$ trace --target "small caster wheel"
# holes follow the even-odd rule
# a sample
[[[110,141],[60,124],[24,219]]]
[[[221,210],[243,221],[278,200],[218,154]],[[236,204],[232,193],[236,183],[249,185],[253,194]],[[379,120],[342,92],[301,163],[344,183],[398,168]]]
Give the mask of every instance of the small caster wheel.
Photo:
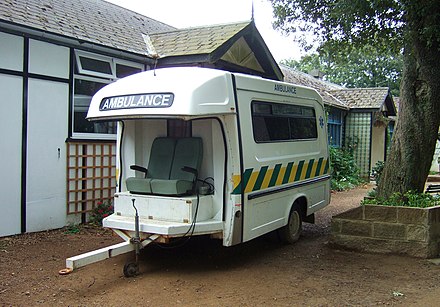
[[[125,277],[133,277],[135,276],[139,273],[139,269],[138,264],[134,263],[127,263],[124,265],[123,272]]]

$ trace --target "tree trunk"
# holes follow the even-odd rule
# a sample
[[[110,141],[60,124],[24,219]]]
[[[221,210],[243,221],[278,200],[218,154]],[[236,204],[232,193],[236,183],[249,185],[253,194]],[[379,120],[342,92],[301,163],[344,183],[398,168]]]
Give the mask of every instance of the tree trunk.
[[[417,19],[409,22],[404,53],[404,64],[402,80],[400,91],[400,105],[397,124],[393,138],[390,154],[385,166],[378,188],[378,197],[387,198],[394,192],[404,193],[410,190],[417,192],[422,192],[431,164],[439,131],[440,117],[440,58],[439,43],[422,37],[421,33],[429,17],[409,16]]]

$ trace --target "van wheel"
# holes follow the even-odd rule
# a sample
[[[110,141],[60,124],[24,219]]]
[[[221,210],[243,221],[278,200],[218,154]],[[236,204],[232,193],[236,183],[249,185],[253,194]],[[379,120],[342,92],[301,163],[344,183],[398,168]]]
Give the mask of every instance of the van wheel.
[[[129,262],[131,263],[127,263],[124,265],[123,272],[124,276],[128,278],[129,277],[133,277],[139,274],[139,268],[137,263]]]
[[[302,230],[302,217],[300,207],[296,204],[294,204],[289,215],[289,217],[287,225],[279,229],[278,232],[281,240],[285,243],[292,244],[299,240]]]

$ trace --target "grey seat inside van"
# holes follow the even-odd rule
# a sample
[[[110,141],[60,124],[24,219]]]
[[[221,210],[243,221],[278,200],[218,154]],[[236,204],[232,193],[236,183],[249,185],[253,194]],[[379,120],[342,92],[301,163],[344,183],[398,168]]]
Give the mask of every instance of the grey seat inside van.
[[[142,194],[173,195],[178,195],[193,194],[195,191],[195,187],[202,160],[203,150],[202,139],[198,137],[178,138],[158,137],[153,141],[148,167],[146,168],[132,164],[131,169],[145,173],[144,178],[133,177],[127,178],[126,183],[129,192]]]

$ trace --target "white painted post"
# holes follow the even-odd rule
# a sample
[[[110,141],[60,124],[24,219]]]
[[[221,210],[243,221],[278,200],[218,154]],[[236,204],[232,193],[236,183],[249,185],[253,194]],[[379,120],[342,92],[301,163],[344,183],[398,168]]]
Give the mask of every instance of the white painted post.
[[[97,262],[129,252],[134,250],[135,246],[128,241],[120,243],[93,251],[89,252],[66,259],[66,268],[72,270]]]

